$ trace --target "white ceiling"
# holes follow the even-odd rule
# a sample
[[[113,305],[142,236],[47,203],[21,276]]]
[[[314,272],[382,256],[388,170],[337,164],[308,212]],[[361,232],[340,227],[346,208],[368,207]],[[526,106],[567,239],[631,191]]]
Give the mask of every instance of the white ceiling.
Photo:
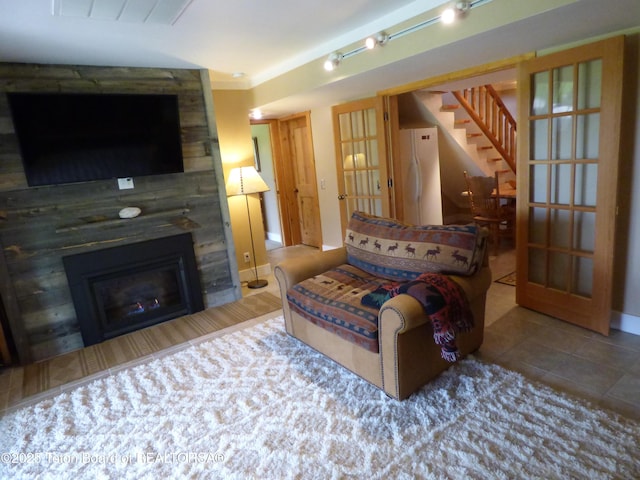
[[[255,85],[403,21],[444,4],[447,0],[239,0],[161,0],[168,3],[176,2],[177,19],[173,24],[122,20],[95,19],[78,16],[51,15],[68,1],[73,8],[84,2],[93,2],[94,8],[132,3],[153,4],[158,0],[54,0],[21,0],[0,0],[0,62],[13,62],[190,68],[204,68],[227,75],[243,71],[249,84]],[[361,75],[330,83],[313,91],[295,95],[261,107],[273,115],[314,108],[321,100],[324,104],[362,96],[364,87],[371,92],[498,59],[616,31],[640,26],[640,0],[578,0],[573,4],[439,48],[434,49]],[[510,0],[515,2],[540,0]]]
[[[297,66],[378,31],[377,24],[391,25],[442,4],[448,0],[226,0],[0,0],[0,60],[43,63],[67,63],[130,66],[149,66],[190,68],[197,67],[225,73],[244,72],[250,77],[268,77],[270,72]],[[172,1],[176,3],[178,12],[186,6],[173,25],[149,22],[89,18],[80,14],[88,8],[96,10],[106,3],[111,11],[128,11],[132,5],[151,6]],[[53,10],[65,9],[65,5],[71,16],[53,16]]]

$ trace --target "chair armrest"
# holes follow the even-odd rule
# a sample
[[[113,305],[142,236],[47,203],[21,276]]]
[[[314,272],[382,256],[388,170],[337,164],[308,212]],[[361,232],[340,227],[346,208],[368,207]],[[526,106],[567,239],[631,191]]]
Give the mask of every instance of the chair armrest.
[[[411,376],[416,369],[407,365],[407,361],[412,362],[420,361],[421,351],[427,351],[432,344],[432,338],[428,338],[428,344],[423,337],[427,334],[427,327],[422,327],[431,321],[425,313],[422,306],[416,299],[406,294],[402,294],[390,299],[382,305],[379,314],[379,323],[378,327],[380,362],[382,373],[383,390],[392,397],[402,399],[409,395],[423,380],[417,380]],[[491,270],[485,266],[472,277],[456,276],[450,277],[462,287],[470,303],[476,324],[476,329],[482,331],[484,327],[484,316],[485,302],[487,291],[491,284]],[[426,370],[432,369],[435,375],[440,367],[426,364],[422,367]],[[423,343],[416,342],[415,338],[422,339]],[[405,365],[400,365],[403,358]],[[438,351],[436,358],[440,360]]]
[[[429,321],[428,317],[419,302],[414,298],[406,294],[400,294],[386,301],[382,306],[379,313],[379,324],[380,336],[383,336],[382,327],[387,332],[391,331],[395,334],[400,334],[417,327]],[[485,267],[471,277],[453,275],[449,277],[461,286],[469,302],[471,302],[481,295],[485,295],[491,284],[491,270]]]
[[[294,285],[306,279],[325,272],[333,268],[346,263],[347,259],[346,248],[341,247],[333,250],[323,251],[297,258],[293,258],[280,262],[274,269],[274,274],[280,285],[280,290],[284,293]],[[283,300],[287,297],[283,295]]]
[[[399,358],[402,354],[398,351],[400,347],[400,337],[404,337],[406,333],[428,322],[428,318],[419,302],[408,294],[401,294],[386,301],[381,308],[378,317],[379,323],[378,327],[380,364],[382,376],[383,389],[388,395],[400,400],[404,395],[401,384]]]
[[[386,301],[382,306],[379,312],[379,332],[381,343],[383,335],[393,335],[400,334],[417,327],[425,323],[429,320],[423,308],[417,300],[409,295],[405,294],[400,294]]]

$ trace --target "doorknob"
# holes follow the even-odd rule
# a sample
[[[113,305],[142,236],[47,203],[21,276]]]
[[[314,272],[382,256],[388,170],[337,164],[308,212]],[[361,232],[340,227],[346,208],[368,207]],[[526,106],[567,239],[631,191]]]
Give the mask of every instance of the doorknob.
[[[295,188],[294,191],[294,193],[299,193],[299,189],[297,188]]]
[[[344,200],[347,196],[347,194],[340,194],[339,196],[338,194],[338,199],[340,200]]]

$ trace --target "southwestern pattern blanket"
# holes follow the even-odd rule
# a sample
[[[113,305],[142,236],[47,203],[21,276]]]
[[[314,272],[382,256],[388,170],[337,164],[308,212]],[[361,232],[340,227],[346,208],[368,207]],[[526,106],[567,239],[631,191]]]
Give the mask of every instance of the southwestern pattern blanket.
[[[429,273],[424,273],[411,282],[394,282],[384,285],[362,298],[362,304],[371,307],[379,308],[389,299],[403,293],[411,296],[419,302],[432,323],[435,343],[441,346],[441,354],[444,359],[450,362],[454,362],[461,356],[455,341],[456,334],[472,330],[474,325],[473,316],[466,295],[459,285],[444,275]]]

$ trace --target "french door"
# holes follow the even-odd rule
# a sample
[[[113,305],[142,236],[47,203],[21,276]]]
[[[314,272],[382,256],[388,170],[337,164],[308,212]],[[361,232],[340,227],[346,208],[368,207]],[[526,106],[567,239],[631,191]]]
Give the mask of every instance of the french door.
[[[383,97],[376,97],[336,106],[332,108],[336,153],[338,189],[342,229],[344,235],[348,221],[354,211],[360,211],[379,216],[389,216],[389,194],[384,119]]]
[[[519,68],[519,131],[517,245],[517,276],[516,299],[518,304],[607,335],[609,331],[612,289],[614,242],[622,93],[623,36],[610,39],[523,62]]]

